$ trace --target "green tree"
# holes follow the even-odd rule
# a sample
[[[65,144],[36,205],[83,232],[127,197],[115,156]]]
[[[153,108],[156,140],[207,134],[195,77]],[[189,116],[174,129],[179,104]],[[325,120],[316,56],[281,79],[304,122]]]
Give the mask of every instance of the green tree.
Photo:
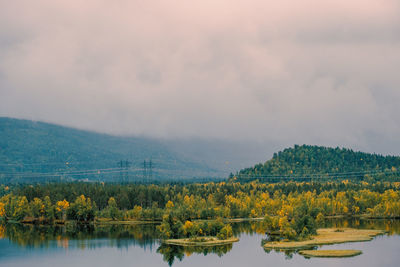
[[[44,215],[47,220],[52,221],[55,219],[55,207],[53,206],[49,196],[45,196],[44,201],[43,199],[44,211]]]
[[[110,197],[108,201],[107,212],[109,217],[113,220],[117,219],[119,216],[119,212],[116,201],[115,200],[113,197]]]
[[[37,198],[34,198],[32,202],[30,203],[30,207],[32,215],[35,218],[39,218],[43,216],[44,214],[44,205],[41,199]]]

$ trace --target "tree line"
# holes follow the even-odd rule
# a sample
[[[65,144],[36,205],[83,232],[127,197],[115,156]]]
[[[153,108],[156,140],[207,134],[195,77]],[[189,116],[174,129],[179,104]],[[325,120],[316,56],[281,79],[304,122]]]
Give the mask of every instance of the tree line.
[[[59,221],[72,220],[85,223],[103,219],[114,220],[142,220],[161,221],[159,231],[164,238],[193,237],[208,235],[220,235],[221,239],[231,236],[231,229],[220,221],[221,219],[242,218],[257,218],[264,217],[271,231],[276,231],[288,238],[304,237],[314,233],[318,223],[328,216],[355,216],[366,215],[373,217],[400,218],[400,182],[378,182],[373,184],[365,182],[351,182],[344,180],[339,182],[294,182],[267,184],[254,181],[247,183],[231,182],[184,184],[144,185],[133,184],[125,185],[94,183],[53,184],[30,186],[0,187],[0,216],[4,220],[25,221],[50,223]],[[212,223],[203,223],[196,220],[216,220]]]

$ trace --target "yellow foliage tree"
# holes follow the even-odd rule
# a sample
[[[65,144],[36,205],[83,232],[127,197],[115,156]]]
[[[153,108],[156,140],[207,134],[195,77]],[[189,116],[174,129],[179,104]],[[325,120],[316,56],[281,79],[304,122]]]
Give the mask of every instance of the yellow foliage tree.
[[[57,208],[59,208],[61,210],[66,210],[68,209],[70,205],[69,202],[64,199],[63,201],[58,201],[57,204]]]
[[[56,204],[56,210],[58,214],[60,219],[64,219],[65,221],[66,216],[66,212],[70,206],[70,203],[66,200],[65,199],[62,201],[58,201]]]
[[[4,238],[5,236],[5,227],[2,225],[0,225],[0,239]]]
[[[174,203],[170,200],[166,203],[165,207],[168,209],[170,209],[174,207]]]
[[[184,231],[185,236],[186,235],[190,235],[192,233],[193,227],[193,223],[190,221],[186,221],[183,227]]]
[[[4,203],[0,202],[0,217],[4,217],[5,216],[5,212],[4,205],[5,207]]]

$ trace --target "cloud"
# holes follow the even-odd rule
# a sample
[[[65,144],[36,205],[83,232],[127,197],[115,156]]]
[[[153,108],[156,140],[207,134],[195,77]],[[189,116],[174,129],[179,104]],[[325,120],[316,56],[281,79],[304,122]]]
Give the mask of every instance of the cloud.
[[[400,145],[396,137],[400,134],[399,102],[400,96],[400,4],[394,0],[318,1],[314,0],[252,1],[205,0],[201,1],[156,0],[138,1],[48,1],[0,1],[0,115],[35,119],[114,134],[154,136],[166,138],[198,137],[240,140],[274,141],[285,144],[308,143],[349,146],[381,152],[396,152]]]

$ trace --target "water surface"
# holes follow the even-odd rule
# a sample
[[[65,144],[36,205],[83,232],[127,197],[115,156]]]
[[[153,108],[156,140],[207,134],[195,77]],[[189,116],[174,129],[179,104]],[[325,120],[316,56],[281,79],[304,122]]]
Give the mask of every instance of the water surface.
[[[327,226],[346,226],[350,227],[382,229],[389,231],[386,235],[379,236],[368,242],[360,242],[323,246],[323,249],[361,249],[364,254],[351,258],[314,258],[308,259],[296,253],[296,251],[282,252],[264,250],[261,244],[266,237],[261,223],[237,223],[233,224],[235,235],[239,237],[240,241],[231,245],[207,248],[190,248],[186,249],[178,246],[170,246],[160,245],[156,235],[155,225],[115,226],[96,227],[90,226],[72,227],[62,227],[10,225],[2,225],[0,229],[0,266],[28,266],[32,267],[41,266],[166,266],[227,266],[231,267],[240,266],[341,266],[362,267],[377,266],[399,266],[400,258],[400,221],[370,220],[332,220],[327,222]]]

